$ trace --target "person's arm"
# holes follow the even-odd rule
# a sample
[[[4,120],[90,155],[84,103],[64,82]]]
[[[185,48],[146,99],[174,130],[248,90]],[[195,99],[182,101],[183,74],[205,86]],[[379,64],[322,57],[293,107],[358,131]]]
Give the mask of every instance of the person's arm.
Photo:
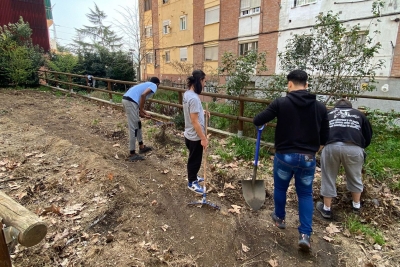
[[[371,142],[373,131],[370,123],[368,119],[364,116],[363,118],[362,133],[365,140],[365,148],[369,146]]]
[[[267,123],[273,119],[277,116],[278,107],[277,102],[278,104],[277,100],[275,100],[271,103],[270,103],[266,109],[254,117],[253,122],[255,126],[261,126]]]
[[[148,95],[154,92],[149,88],[147,88],[141,95],[140,99],[139,110],[139,115],[142,117],[148,118],[152,116],[151,115],[147,113],[144,109],[144,107],[147,95]]]
[[[325,146],[328,141],[329,137],[329,129],[330,131],[329,124],[328,113],[325,107],[325,111],[322,118],[320,133],[320,144],[321,146]],[[321,148],[320,149],[321,151]]]
[[[204,149],[206,149],[208,145],[208,141],[207,138],[204,133],[200,123],[199,122],[198,117],[199,119],[199,113],[190,113],[190,116],[191,122],[198,136],[200,137],[201,141],[201,145],[202,145]]]

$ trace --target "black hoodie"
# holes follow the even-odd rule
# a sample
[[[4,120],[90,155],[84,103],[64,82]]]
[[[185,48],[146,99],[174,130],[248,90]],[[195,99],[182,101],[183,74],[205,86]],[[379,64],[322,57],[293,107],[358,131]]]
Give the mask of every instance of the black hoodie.
[[[319,149],[321,145],[325,145],[329,135],[329,125],[326,106],[320,102],[316,100],[316,96],[310,93],[306,90],[298,90],[290,92],[286,97],[281,97],[275,100],[262,112],[255,116],[253,123],[257,126],[261,126],[277,117],[277,124],[275,132],[275,148],[277,153],[284,154],[292,153],[315,154]]]

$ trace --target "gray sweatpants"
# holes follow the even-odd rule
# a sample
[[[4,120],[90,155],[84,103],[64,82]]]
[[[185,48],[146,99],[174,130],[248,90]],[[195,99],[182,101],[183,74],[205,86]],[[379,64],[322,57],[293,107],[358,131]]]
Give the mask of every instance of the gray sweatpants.
[[[139,143],[142,142],[142,132],[140,119],[139,112],[139,107],[137,103],[127,100],[123,99],[122,102],[123,105],[127,116],[128,121],[129,135],[129,149],[130,151],[135,150],[136,144],[136,139]]]
[[[327,197],[337,197],[336,185],[336,181],[340,166],[342,164],[345,170],[346,175],[347,189],[349,192],[359,193],[363,191],[362,174],[361,174],[364,158],[363,149],[357,145],[340,142],[337,142],[326,145],[323,149],[321,155],[321,169],[322,173],[321,184],[321,195]]]

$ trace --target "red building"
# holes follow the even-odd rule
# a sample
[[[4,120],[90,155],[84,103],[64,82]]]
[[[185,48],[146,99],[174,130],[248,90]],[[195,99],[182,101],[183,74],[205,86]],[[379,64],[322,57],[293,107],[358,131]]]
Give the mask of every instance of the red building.
[[[18,22],[21,15],[24,21],[29,23],[30,27],[32,30],[32,38],[33,44],[41,46],[45,51],[50,51],[50,45],[48,28],[46,15],[45,0],[0,0],[0,25],[2,26]]]

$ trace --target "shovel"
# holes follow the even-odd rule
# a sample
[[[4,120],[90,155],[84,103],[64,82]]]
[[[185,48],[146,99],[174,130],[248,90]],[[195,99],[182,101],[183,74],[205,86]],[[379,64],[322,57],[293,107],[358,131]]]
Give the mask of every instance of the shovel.
[[[247,204],[255,211],[261,208],[265,201],[265,185],[264,180],[256,180],[256,176],[258,164],[258,161],[260,145],[261,134],[264,128],[264,125],[257,129],[258,130],[256,146],[253,174],[252,180],[242,180],[242,189],[244,198]]]

